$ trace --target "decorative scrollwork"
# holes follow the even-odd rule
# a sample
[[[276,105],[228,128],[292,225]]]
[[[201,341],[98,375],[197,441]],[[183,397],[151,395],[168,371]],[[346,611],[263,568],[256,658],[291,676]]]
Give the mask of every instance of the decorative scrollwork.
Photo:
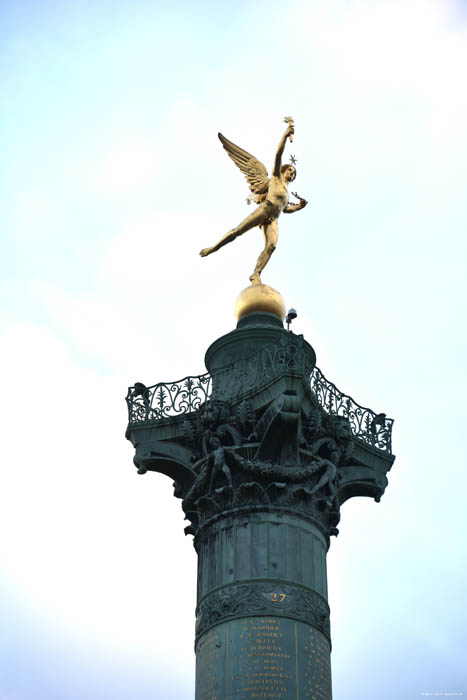
[[[282,373],[291,373],[309,377],[313,366],[310,355],[307,351],[303,336],[286,333],[280,336],[279,340],[264,347],[259,351],[230,365],[216,370],[213,376],[215,394],[226,400],[231,400],[246,394],[252,389],[260,388]]]
[[[149,387],[139,382],[129,389],[126,399],[128,406],[130,424],[156,420],[198,410],[214,392],[218,399],[231,400],[235,397],[239,397],[253,388],[259,388],[283,371],[290,371],[310,374],[309,355],[302,351],[304,342],[303,337],[290,334],[283,334],[278,341],[263,348],[258,352],[233,364],[218,369],[213,373],[186,377],[179,381],[171,383],[162,382]]]
[[[130,424],[152,421],[197,411],[212,396],[230,402],[240,400],[253,389],[259,389],[284,372],[300,373],[306,382],[311,373],[311,391],[317,403],[328,415],[341,417],[347,420],[352,433],[357,439],[374,448],[392,454],[391,439],[393,420],[386,417],[384,413],[377,414],[369,408],[362,407],[349,396],[342,393],[333,383],[326,379],[318,367],[311,368],[309,353],[305,350],[303,337],[285,332],[278,341],[263,348],[258,352],[231,365],[217,369],[211,374],[207,373],[196,376],[189,376],[179,381],[171,383],[162,382],[149,387],[139,382],[129,389],[126,399],[128,406]]]
[[[330,640],[329,606],[324,598],[318,593],[312,589],[294,585],[289,582],[269,581],[264,580],[238,584],[234,584],[218,589],[200,601],[196,611],[196,640],[210,628],[228,619],[245,617],[257,615],[282,615],[302,621],[318,629]]]
[[[393,420],[386,417],[384,413],[377,414],[369,408],[362,407],[349,396],[342,393],[333,383],[326,379],[318,367],[314,367],[311,378],[311,390],[319,404],[329,415],[340,416],[348,420],[353,435],[358,439],[375,448],[391,453],[391,439]]]
[[[140,382],[129,388],[126,398],[128,408],[130,424],[151,421],[196,411],[209,399],[212,389],[212,376],[208,373],[197,376],[189,376],[177,382],[169,383],[160,383],[147,387]]]

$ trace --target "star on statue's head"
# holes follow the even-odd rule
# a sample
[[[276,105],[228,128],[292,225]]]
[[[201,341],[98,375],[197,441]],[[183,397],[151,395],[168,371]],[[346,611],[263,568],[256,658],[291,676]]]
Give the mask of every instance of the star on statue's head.
[[[290,161],[294,166],[297,162],[297,158],[296,160],[295,155],[291,155],[290,157]]]

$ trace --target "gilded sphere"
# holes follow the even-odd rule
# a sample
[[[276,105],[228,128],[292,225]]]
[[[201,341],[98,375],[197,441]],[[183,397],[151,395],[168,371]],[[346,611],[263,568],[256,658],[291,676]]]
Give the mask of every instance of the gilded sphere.
[[[235,316],[237,321],[247,314],[255,312],[265,312],[274,314],[284,322],[286,314],[285,304],[280,293],[274,289],[264,284],[253,284],[242,291],[237,298],[235,306]]]

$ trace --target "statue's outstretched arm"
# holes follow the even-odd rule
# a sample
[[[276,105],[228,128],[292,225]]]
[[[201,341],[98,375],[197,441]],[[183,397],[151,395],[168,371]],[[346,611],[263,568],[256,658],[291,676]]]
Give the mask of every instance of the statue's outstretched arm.
[[[273,171],[273,176],[280,177],[281,172],[282,158],[287,138],[291,137],[294,133],[294,126],[289,121],[289,125],[280,140],[276,154],[275,159]]]

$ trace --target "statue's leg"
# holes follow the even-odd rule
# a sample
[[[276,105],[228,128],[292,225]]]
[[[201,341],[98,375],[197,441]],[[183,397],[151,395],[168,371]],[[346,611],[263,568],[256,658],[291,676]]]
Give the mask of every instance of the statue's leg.
[[[263,228],[264,240],[264,248],[257,261],[254,271],[250,277],[250,281],[254,284],[261,284],[260,274],[269,261],[271,256],[276,248],[278,237],[278,227],[277,218],[264,224]]]
[[[214,491],[215,481],[217,476],[217,472],[218,470],[217,465],[214,464],[212,468],[210,479],[209,492],[213,492]]]
[[[227,480],[228,485],[231,487],[233,486],[232,481],[232,477],[230,468],[224,463],[222,467],[222,470]]]
[[[326,473],[326,471],[320,478],[313,488],[311,489],[310,493],[313,494],[320,490],[325,484],[327,480]]]
[[[242,234],[251,229],[262,224],[269,214],[269,208],[266,202],[264,202],[236,227],[223,236],[218,243],[211,247],[201,250],[200,255],[204,257],[218,250],[225,245],[229,243]]]

